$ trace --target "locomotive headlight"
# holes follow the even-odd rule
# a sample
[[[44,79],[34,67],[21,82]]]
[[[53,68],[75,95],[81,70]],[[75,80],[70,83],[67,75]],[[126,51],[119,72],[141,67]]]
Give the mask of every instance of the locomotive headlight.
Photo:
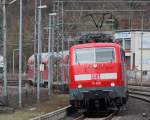
[[[112,81],[110,85],[112,86],[110,87],[112,87],[116,86],[115,85],[114,81],[113,83]]]
[[[83,87],[80,83],[78,86],[78,88],[82,88]]]

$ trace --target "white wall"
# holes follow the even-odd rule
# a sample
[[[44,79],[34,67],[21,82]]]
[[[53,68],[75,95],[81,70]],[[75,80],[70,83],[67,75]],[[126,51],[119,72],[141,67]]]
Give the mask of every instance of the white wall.
[[[142,62],[143,60],[142,69],[145,70],[150,70],[150,32],[143,32],[143,38],[142,36],[142,32],[138,31],[136,32],[132,32],[131,35],[131,49],[132,53],[135,53],[135,65],[139,71],[140,69],[141,71],[141,51],[142,50]],[[141,38],[142,40],[142,46],[143,44],[142,49],[141,50],[141,48]]]
[[[4,67],[4,63],[3,56],[0,55],[0,67]]]

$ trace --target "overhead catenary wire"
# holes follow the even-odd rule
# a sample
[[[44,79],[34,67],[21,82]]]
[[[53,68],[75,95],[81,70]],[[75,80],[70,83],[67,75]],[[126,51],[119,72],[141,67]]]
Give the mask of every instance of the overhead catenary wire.
[[[87,9],[83,10],[85,9],[64,9],[64,12],[142,12],[146,11],[143,9],[123,9],[117,10],[119,9],[114,10],[102,9],[103,10],[99,9],[90,9],[92,10]]]
[[[55,3],[60,2],[61,2],[65,3],[63,2],[68,3],[150,3],[150,1],[145,0],[141,0],[129,1],[120,1],[116,0],[110,1],[111,0],[107,1],[94,1],[96,0],[91,1],[81,0],[83,1],[79,1],[73,0],[75,1],[71,0],[69,1],[54,1]]]

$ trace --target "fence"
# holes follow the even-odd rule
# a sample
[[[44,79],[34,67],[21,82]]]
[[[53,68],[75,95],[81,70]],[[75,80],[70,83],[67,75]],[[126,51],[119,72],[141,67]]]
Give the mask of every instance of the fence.
[[[129,80],[130,81],[138,81],[136,82],[141,81],[149,81],[150,83],[150,70],[146,71],[136,70],[128,70],[127,73]],[[142,74],[141,75],[141,73],[142,73]],[[141,80],[141,78],[142,78],[142,79]]]

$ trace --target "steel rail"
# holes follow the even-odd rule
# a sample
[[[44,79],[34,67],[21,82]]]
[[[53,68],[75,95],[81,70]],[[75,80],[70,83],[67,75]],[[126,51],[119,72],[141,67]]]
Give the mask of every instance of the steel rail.
[[[146,97],[141,95],[130,94],[129,96],[133,98],[135,98],[146,102],[150,103],[150,97]]]
[[[149,92],[139,91],[129,91],[129,93],[134,94],[145,96],[146,96],[150,97],[150,93]]]
[[[137,91],[150,92],[150,87],[146,86],[140,86],[128,85],[128,89],[131,91]]]
[[[110,120],[119,112],[117,111],[114,112],[110,114],[110,115],[103,119],[104,120]]]
[[[135,82],[131,82],[133,83],[129,82],[131,83],[128,82],[129,87],[130,86],[139,86],[141,84],[138,82],[139,83]],[[150,82],[142,82],[142,86],[145,87],[150,87]]]
[[[129,91],[129,96],[134,98],[142,100],[147,102],[150,103],[150,93],[149,93],[150,91],[150,87],[145,87],[141,86],[143,87],[139,86],[130,86]]]
[[[19,86],[18,81],[19,80],[8,80],[7,82],[7,86]],[[22,80],[22,87],[26,86],[25,85],[26,80]],[[2,83],[0,79],[0,86],[2,86]]]
[[[81,115],[76,118],[73,120],[84,120],[84,115]]]
[[[118,109],[118,111],[114,111],[114,112],[105,117],[99,118],[99,120],[112,120],[114,117],[119,111]],[[85,120],[89,118],[87,118],[83,119],[85,118],[81,119],[77,119],[78,120]],[[76,119],[75,119],[75,120],[76,120]]]
[[[150,103],[150,94],[147,92],[139,92],[135,91],[137,92],[131,91],[129,91],[129,97],[130,97],[142,100],[143,101]]]
[[[65,118],[67,115],[67,110],[72,106],[70,105],[69,105],[65,107],[57,110],[43,115],[30,119],[31,120],[59,120]]]

